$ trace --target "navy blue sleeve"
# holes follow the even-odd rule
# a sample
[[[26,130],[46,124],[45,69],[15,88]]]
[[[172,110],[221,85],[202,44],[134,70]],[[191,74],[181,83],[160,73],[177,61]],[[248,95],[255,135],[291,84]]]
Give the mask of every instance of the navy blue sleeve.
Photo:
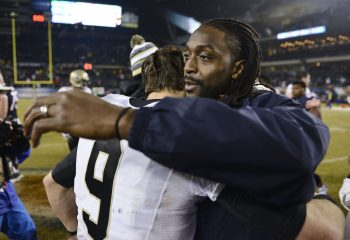
[[[157,162],[180,171],[220,182],[253,195],[268,203],[276,205],[289,205],[303,203],[311,199],[314,191],[313,172],[326,153],[329,141],[329,130],[320,120],[314,117],[292,101],[288,99],[278,99],[274,97],[266,97],[245,107],[234,109],[222,103],[208,99],[199,98],[191,99],[164,99],[153,108],[143,108],[138,111],[128,139],[130,146],[142,152]]]

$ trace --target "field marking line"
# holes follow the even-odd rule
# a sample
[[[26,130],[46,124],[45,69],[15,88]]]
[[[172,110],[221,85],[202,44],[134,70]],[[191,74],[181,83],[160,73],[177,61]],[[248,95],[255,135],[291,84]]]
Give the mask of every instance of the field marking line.
[[[331,159],[325,159],[320,163],[323,164],[328,163],[332,163],[340,161],[345,160],[349,157],[347,156],[342,156],[344,157],[339,157]]]
[[[64,145],[65,147],[66,143],[42,143],[44,144],[40,144],[39,147],[39,148],[48,147],[63,146]]]

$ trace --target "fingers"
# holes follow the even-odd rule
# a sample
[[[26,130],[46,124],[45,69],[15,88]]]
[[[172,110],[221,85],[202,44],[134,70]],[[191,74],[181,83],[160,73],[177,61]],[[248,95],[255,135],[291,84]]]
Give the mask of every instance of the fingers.
[[[46,114],[41,112],[39,106],[35,107],[32,107],[31,110],[26,117],[26,118],[23,124],[24,130],[24,135],[28,137],[29,136],[31,135],[31,130],[33,125],[38,119],[46,117]]]
[[[121,109],[98,98],[77,90],[74,91],[55,94],[49,97],[38,98],[34,103],[32,107],[27,111],[24,122],[24,131],[26,136],[30,136],[35,147],[39,144],[41,135],[49,131],[65,132],[77,136],[98,139],[107,139],[115,136],[115,121],[119,114]],[[46,115],[45,111],[41,112],[39,108],[45,106],[49,107]]]
[[[24,135],[28,137],[30,136],[31,132],[32,125],[33,125],[35,121],[39,119],[41,117],[45,117],[42,115],[44,114],[40,112],[39,107],[32,107],[30,111],[27,115],[23,124],[24,130]]]
[[[58,118],[60,117],[56,115],[60,112],[60,107],[56,105],[47,105],[47,111],[46,113],[41,111],[40,108],[40,107],[44,105],[39,105],[35,107],[32,107],[30,112],[28,112],[27,116],[23,124],[24,130],[24,135],[28,137],[29,136],[31,135],[32,128],[36,121],[37,121],[42,118]]]
[[[34,148],[38,146],[40,143],[41,135],[50,131],[55,131],[58,124],[59,124],[55,118],[43,118],[38,120],[34,123],[31,133],[31,138],[32,144]]]
[[[65,94],[63,93],[56,93],[52,95],[47,97],[40,97],[36,98],[36,99],[31,107],[29,108],[25,114],[24,119],[25,122],[27,118],[30,115],[33,110],[34,109],[44,105],[51,106],[49,105],[53,105],[57,102],[61,95]]]
[[[60,99],[64,93],[57,93],[47,97],[40,97],[35,100],[33,104],[27,111],[25,114],[23,127],[24,125],[24,132],[25,136],[29,136],[31,133],[31,129],[34,123],[39,119],[45,117],[50,116],[50,113],[53,108],[53,107]],[[40,109],[41,106],[47,106],[48,108],[48,113],[46,114],[41,112]]]

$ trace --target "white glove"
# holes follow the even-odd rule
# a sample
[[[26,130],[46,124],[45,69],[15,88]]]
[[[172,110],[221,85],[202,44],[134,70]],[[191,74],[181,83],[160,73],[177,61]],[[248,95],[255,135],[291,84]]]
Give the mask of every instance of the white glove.
[[[346,210],[350,211],[350,178],[345,178],[343,182],[343,184],[339,192],[339,196],[341,203]]]

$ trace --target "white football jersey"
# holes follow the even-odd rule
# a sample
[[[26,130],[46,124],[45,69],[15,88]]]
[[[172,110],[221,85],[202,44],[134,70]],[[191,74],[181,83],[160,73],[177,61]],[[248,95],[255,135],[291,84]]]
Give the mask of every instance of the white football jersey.
[[[143,240],[147,239],[172,240],[186,240],[193,239],[196,226],[197,203],[207,197],[214,201],[223,189],[223,185],[186,174],[180,173],[156,163],[142,153],[129,147],[128,141],[124,140],[95,141],[86,139],[80,139],[77,151],[75,186],[76,201],[78,208],[78,224],[77,239],[84,239]],[[123,107],[135,107],[130,103],[132,99],[119,95],[108,95],[104,100]]]

